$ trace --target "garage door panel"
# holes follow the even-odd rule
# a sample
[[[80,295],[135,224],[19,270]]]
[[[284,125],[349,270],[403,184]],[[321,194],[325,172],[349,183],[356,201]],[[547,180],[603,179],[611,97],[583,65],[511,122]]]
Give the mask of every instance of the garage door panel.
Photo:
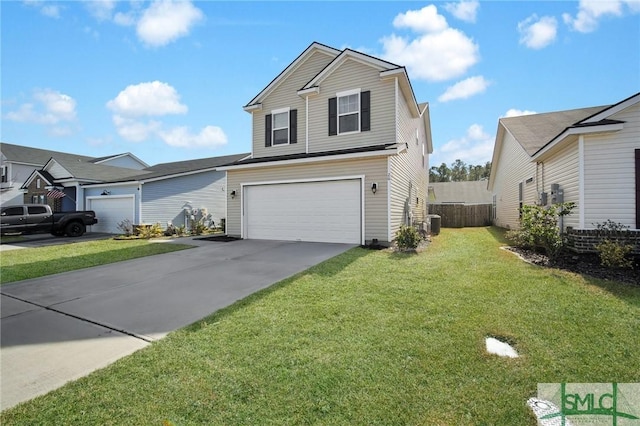
[[[248,186],[244,191],[245,203],[246,238],[259,239],[270,239],[353,243],[357,244],[361,242],[362,217],[361,212],[361,184],[359,179],[348,180]]]
[[[134,197],[104,197],[106,198],[88,199],[88,209],[95,211],[99,222],[95,225],[91,226],[91,232],[122,233],[118,228],[118,224],[127,219],[134,223]]]

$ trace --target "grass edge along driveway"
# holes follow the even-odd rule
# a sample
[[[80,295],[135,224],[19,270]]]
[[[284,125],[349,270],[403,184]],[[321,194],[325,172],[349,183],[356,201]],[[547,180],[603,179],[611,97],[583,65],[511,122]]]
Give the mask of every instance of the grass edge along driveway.
[[[171,243],[170,244],[149,240],[124,240],[104,239],[99,240],[15,250],[3,251],[0,255],[0,283],[2,284],[75,270],[132,259],[181,250],[194,247],[189,245]]]
[[[493,228],[443,229],[426,251],[417,255],[353,249],[245,299],[114,364],[48,394],[1,413],[2,425],[21,424],[318,424],[341,425],[364,424],[455,424],[536,425],[535,419],[524,403],[536,393],[537,383],[584,382],[639,382],[640,346],[637,336],[640,314],[640,288],[529,265],[500,248],[502,234]],[[484,353],[484,339],[488,334],[509,340],[523,356],[517,359],[506,359]]]

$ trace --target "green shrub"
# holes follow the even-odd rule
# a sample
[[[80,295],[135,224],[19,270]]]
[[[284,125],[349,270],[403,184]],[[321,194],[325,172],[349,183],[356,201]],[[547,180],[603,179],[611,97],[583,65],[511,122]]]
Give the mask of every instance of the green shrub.
[[[137,226],[136,231],[137,236],[144,239],[148,239],[163,236],[164,231],[159,223],[151,225],[141,225]]]
[[[633,268],[633,261],[626,256],[633,251],[633,245],[625,244],[607,239],[604,240],[594,246],[600,256],[601,264],[609,268],[619,268],[624,269]]]
[[[412,226],[402,225],[396,234],[396,243],[398,248],[402,250],[412,249],[416,249],[422,239],[418,231]]]
[[[575,205],[573,202],[554,204],[548,207],[533,205],[524,205],[521,210],[520,230],[510,232],[508,238],[514,241],[522,247],[543,249],[550,258],[555,258],[564,245],[564,243],[558,222],[560,217],[570,214]]]

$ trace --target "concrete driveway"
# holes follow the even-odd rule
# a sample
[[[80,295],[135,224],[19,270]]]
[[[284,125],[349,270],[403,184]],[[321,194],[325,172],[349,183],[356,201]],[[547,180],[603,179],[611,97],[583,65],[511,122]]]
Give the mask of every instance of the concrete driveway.
[[[190,324],[259,290],[348,250],[352,245],[336,244],[249,240],[214,242],[191,239],[187,243],[198,245],[191,249],[9,284],[1,287],[1,380],[0,408],[5,409],[61,386],[67,382],[85,375],[139,349],[177,329]]]

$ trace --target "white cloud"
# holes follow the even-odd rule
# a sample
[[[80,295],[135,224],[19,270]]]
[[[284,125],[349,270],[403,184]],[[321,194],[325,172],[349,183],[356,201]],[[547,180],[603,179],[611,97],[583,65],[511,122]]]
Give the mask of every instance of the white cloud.
[[[201,10],[195,7],[191,2],[187,1],[157,0],[147,9],[143,13],[137,24],[137,32],[138,36],[146,45],[154,47],[163,46],[175,40],[188,34],[194,24],[203,19],[204,16]]]
[[[47,3],[42,0],[24,0],[23,3],[28,6],[36,8],[41,14],[48,17],[57,19],[60,18],[61,6],[54,4]]]
[[[584,33],[588,33],[596,30],[598,26],[599,20],[607,16],[612,16],[616,17],[623,16],[625,12],[625,7],[631,14],[640,13],[640,3],[636,0],[581,0],[578,7],[578,11],[575,17],[568,13],[563,14],[563,21],[573,30]]]
[[[89,0],[85,1],[85,5],[90,14],[100,21],[110,20],[112,16],[114,10],[116,6],[116,0]]]
[[[49,134],[57,137],[71,135],[75,128],[67,125],[75,122],[77,117],[76,108],[76,101],[70,96],[51,89],[34,90],[31,102],[27,102],[20,105],[17,110],[11,111],[5,114],[4,118],[10,121],[33,124],[44,125]]]
[[[120,116],[116,114],[113,117],[113,122],[116,127],[117,132],[124,140],[135,142],[141,142],[147,139],[161,129],[161,122],[154,120],[144,121]]]
[[[419,10],[410,10],[405,13],[398,14],[395,18],[393,22],[394,27],[399,28],[409,28],[413,31],[423,33],[439,32],[448,28],[448,25],[444,16],[439,14],[435,5],[429,5]]]
[[[529,110],[521,110],[512,108],[507,111],[502,117],[506,117],[504,118],[519,116],[537,114],[537,112]]]
[[[158,116],[170,114],[184,114],[188,110],[187,106],[180,103],[180,97],[176,89],[166,83],[158,81],[153,81],[129,86],[119,93],[115,99],[111,100],[107,103],[107,107],[116,113],[120,115],[131,117],[140,116]]]
[[[466,35],[462,31],[449,27],[444,17],[438,14],[435,5],[429,5],[422,9],[410,11],[396,16],[394,23],[395,28],[408,28],[420,34],[412,39],[392,34],[381,39],[383,47],[383,57],[388,60],[406,66],[412,78],[423,79],[430,81],[442,81],[461,76],[479,60],[478,46]]]
[[[474,76],[461,81],[447,88],[445,92],[440,96],[438,97],[438,101],[443,102],[459,99],[465,99],[480,93],[483,93],[490,84],[483,76]]]
[[[520,44],[525,44],[528,48],[537,49],[542,49],[555,41],[557,33],[557,21],[555,17],[545,16],[538,18],[539,17],[535,14],[518,23],[517,27],[520,34]]]
[[[482,165],[491,160],[493,150],[494,140],[493,136],[486,133],[481,125],[477,124],[472,124],[467,130],[465,135],[460,138],[450,140],[440,147],[435,149],[434,152],[432,165],[437,166],[443,163],[448,165],[459,159],[467,164],[476,165]]]
[[[214,148],[227,144],[227,137],[222,129],[216,126],[206,126],[198,133],[192,133],[187,126],[179,126],[167,129],[161,120],[153,119],[147,119],[143,117],[160,117],[187,113],[188,107],[180,102],[180,95],[171,85],[158,81],[129,85],[113,99],[107,102],[106,106],[113,111],[112,119],[118,133],[123,139],[133,142],[142,142],[153,137],[159,138],[167,144],[174,147],[189,148]]]
[[[478,0],[474,0],[466,1],[462,0],[455,3],[446,3],[444,6],[445,9],[455,17],[463,21],[471,23],[475,23],[478,9],[480,4]]]
[[[158,136],[168,145],[176,147],[199,148],[215,148],[221,146],[226,145],[227,141],[227,137],[222,129],[216,126],[206,126],[197,134],[192,134],[187,127],[176,127],[167,131],[162,131],[158,132]]]
[[[71,97],[67,95],[51,89],[35,90],[32,98],[38,103],[25,103],[21,105],[17,111],[13,111],[6,114],[5,118],[12,121],[48,125],[55,125],[61,122],[68,122],[76,120],[76,101]]]

